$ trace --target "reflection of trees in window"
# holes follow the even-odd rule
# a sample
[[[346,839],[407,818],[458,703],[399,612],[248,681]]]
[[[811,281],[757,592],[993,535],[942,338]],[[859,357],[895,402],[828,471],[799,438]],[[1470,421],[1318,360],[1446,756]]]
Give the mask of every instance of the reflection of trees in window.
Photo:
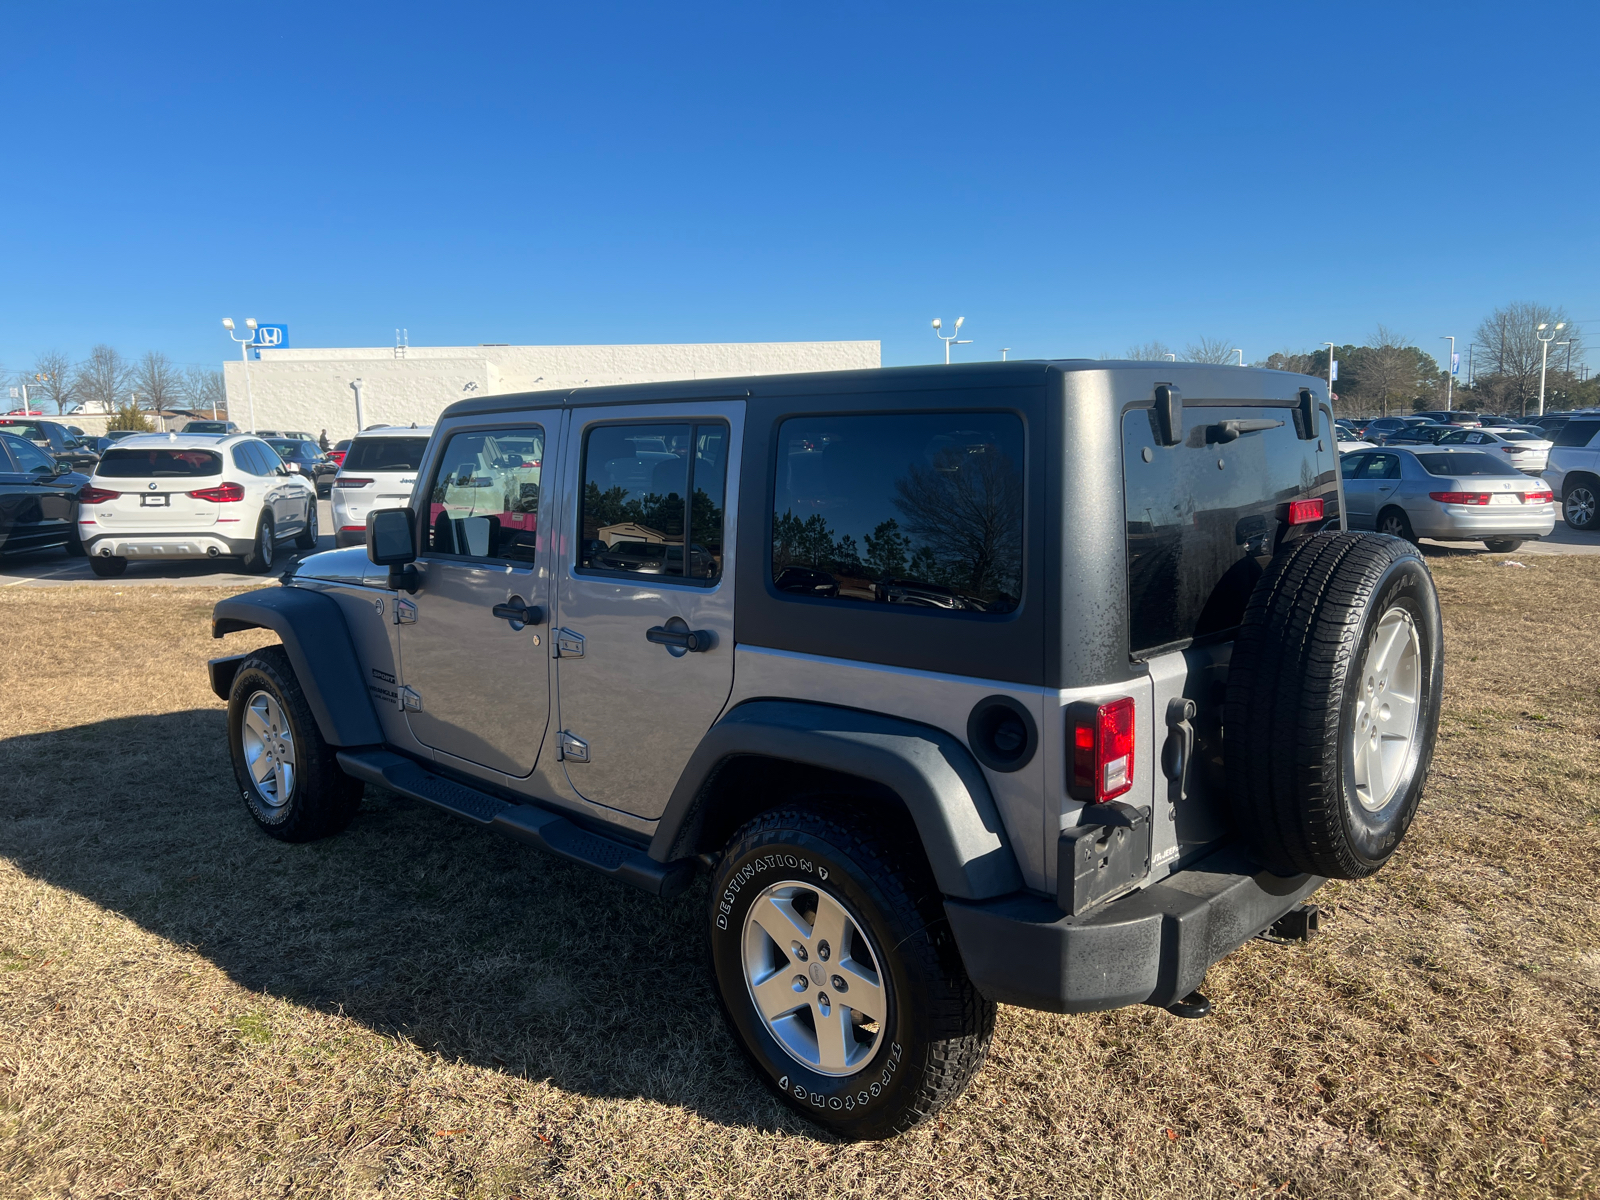
[[[600,528],[625,523],[633,523],[649,527],[672,537],[681,537],[683,517],[683,498],[676,493],[667,494],[649,493],[629,499],[627,488],[619,485],[603,490],[591,479],[585,487],[583,515],[584,538],[595,538]],[[714,512],[720,527],[720,509],[707,505],[706,513]],[[697,519],[701,516],[697,495]]]
[[[863,561],[871,575],[877,577],[902,577],[907,573],[908,540],[900,531],[899,523],[892,518],[876,526],[872,535],[863,536],[867,552]]]
[[[986,600],[1001,594],[1017,595],[1020,574],[1023,498],[1020,474],[1010,460],[993,445],[951,446],[938,451],[931,468],[912,463],[907,474],[895,482],[895,506],[904,516],[910,538],[919,544],[915,556],[928,569],[948,572],[948,579],[932,579]]]

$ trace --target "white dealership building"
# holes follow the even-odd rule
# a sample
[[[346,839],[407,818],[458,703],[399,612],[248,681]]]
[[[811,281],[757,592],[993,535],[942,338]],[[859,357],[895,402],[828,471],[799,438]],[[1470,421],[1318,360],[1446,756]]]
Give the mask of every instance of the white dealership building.
[[[880,367],[881,351],[878,341],[702,344],[426,347],[285,349],[261,348],[258,358],[225,362],[226,392],[230,418],[242,428],[308,432],[316,437],[324,428],[333,441],[356,432],[354,381],[361,381],[362,425],[430,424],[449,403],[474,396],[616,384]]]

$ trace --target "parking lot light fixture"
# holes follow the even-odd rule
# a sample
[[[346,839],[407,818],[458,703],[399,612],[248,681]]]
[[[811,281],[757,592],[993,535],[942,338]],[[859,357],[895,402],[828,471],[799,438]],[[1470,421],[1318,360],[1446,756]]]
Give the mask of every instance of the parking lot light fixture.
[[[253,406],[253,394],[249,366],[248,347],[254,340],[254,334],[257,324],[256,318],[248,318],[245,323],[250,335],[242,338],[235,331],[235,324],[231,318],[223,318],[223,325],[232,340],[239,343],[243,362],[247,394],[248,417],[250,426],[250,432],[254,433],[255,425]]]
[[[1453,378],[1455,363],[1455,337],[1450,335],[1440,335],[1440,340],[1449,340],[1451,347],[1450,357],[1446,365],[1447,398],[1446,399],[1445,411],[1451,411],[1453,402]]]
[[[964,323],[964,316],[956,318],[952,334],[947,336],[939,332],[942,327],[942,319],[935,317],[932,322],[932,326],[938,338],[944,343],[945,353],[945,364],[950,365],[950,348],[952,344],[971,344],[971,339],[959,339],[960,326]]]
[[[1238,348],[1234,348],[1231,352],[1239,355],[1238,365],[1242,367],[1245,365],[1242,349]]]
[[[1546,374],[1549,344],[1553,342],[1560,331],[1565,328],[1565,322],[1557,322],[1552,329],[1548,322],[1541,322],[1537,327],[1536,336],[1541,343],[1541,359],[1540,382],[1538,402],[1538,415],[1543,417],[1546,391]],[[1549,334],[1544,333],[1549,328]]]

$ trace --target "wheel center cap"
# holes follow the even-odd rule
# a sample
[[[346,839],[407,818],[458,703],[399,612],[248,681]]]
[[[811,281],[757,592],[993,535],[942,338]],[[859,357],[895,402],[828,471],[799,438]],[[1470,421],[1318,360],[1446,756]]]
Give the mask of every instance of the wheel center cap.
[[[826,982],[826,972],[822,963],[818,961],[814,961],[809,965],[808,972],[814,984],[820,987]]]

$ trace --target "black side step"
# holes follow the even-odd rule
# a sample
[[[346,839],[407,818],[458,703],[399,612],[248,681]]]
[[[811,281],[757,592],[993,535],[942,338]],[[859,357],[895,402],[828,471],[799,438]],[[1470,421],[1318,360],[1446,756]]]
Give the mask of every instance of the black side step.
[[[634,846],[582,829],[565,818],[535,805],[510,803],[492,795],[434,774],[410,759],[387,751],[337,752],[339,766],[351,776],[428,803],[570,861],[576,862],[666,899],[681,893],[692,879],[696,863],[692,858],[661,864]]]

